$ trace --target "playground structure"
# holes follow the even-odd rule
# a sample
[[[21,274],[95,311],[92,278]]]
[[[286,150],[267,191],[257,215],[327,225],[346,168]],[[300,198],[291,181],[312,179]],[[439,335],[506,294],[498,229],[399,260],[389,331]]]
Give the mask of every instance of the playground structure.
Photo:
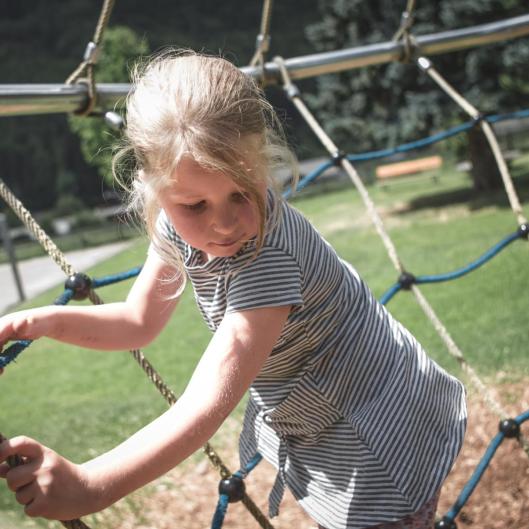
[[[301,181],[299,187],[303,188],[332,166],[340,166],[348,175],[357,189],[398,275],[398,281],[382,296],[381,303],[387,303],[400,290],[410,290],[445,344],[450,354],[456,358],[472,383],[482,394],[485,400],[499,417],[499,431],[470,480],[451,509],[436,525],[437,529],[456,528],[455,519],[476,486],[498,447],[505,438],[516,438],[529,457],[529,444],[521,433],[520,425],[529,419],[529,410],[511,418],[467,362],[463,354],[418,287],[421,283],[445,281],[455,279],[478,268],[516,240],[528,240],[529,227],[506,164],[490,124],[508,117],[527,117],[529,111],[525,110],[506,115],[484,116],[458,93],[435,69],[427,55],[529,34],[529,17],[520,17],[501,23],[474,28],[449,35],[418,37],[410,49],[410,25],[404,24],[397,40],[369,49],[359,49],[288,60],[277,57],[272,63],[265,63],[271,3],[265,1],[261,31],[255,56],[246,71],[264,83],[280,83],[294,105],[328,152],[329,160]],[[386,157],[392,154],[426,146],[475,126],[481,127],[495,156],[518,228],[464,268],[436,276],[417,276],[405,268],[365,186],[351,163]],[[305,104],[293,80],[305,77],[394,60],[405,54],[469,115],[470,121],[443,133],[389,150],[351,155],[344,154],[326,134]],[[67,83],[55,92],[53,87],[29,88],[14,85],[8,89],[0,85],[0,115],[55,112],[100,113],[128,91],[128,85],[97,86],[94,79],[95,54],[113,2],[106,1],[94,39],[87,48],[86,58]],[[88,298],[95,304],[103,303],[94,289],[135,276],[140,270],[136,268],[116,276],[93,279],[74,270],[61,252],[1,180],[0,194],[64,272],[67,277],[64,293],[56,300],[55,304],[65,304],[72,300]],[[245,492],[243,480],[259,461],[258,453],[248,467],[233,473],[227,468],[213,448],[208,443],[203,449],[221,475],[220,496],[212,524],[214,528],[220,528],[230,502],[241,500],[262,527],[273,527]],[[176,401],[176,397],[140,351],[131,351],[134,357],[170,406]],[[13,345],[0,355],[0,366],[5,366],[31,344],[28,340]],[[72,529],[87,528],[83,521],[62,522],[65,527]],[[89,81],[75,84],[80,74],[87,71]],[[119,120],[111,113],[107,117],[119,126]],[[412,8],[409,3],[406,20],[410,19]],[[14,457],[10,463],[16,465],[22,462]]]

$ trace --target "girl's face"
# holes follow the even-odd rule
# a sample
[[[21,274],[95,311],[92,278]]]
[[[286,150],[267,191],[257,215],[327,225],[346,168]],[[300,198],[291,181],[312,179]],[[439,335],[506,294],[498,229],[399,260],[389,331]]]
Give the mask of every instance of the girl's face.
[[[221,171],[204,168],[191,158],[185,158],[179,163],[170,185],[161,192],[160,203],[176,231],[188,244],[204,253],[208,260],[217,257],[229,257],[238,252],[245,242],[257,235],[259,223],[258,211],[256,205],[250,201],[245,192]],[[264,198],[265,190],[264,184],[262,191]]]

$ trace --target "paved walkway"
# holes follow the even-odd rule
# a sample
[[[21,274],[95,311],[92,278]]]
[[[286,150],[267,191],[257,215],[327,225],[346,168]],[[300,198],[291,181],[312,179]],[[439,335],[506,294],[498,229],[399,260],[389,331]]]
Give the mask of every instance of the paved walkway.
[[[65,277],[63,272],[51,258],[44,256],[23,261],[17,264],[26,298],[29,299],[53,287],[64,283]],[[132,243],[127,241],[66,253],[66,258],[76,270],[83,271],[99,262],[107,259],[127,248]],[[10,264],[0,264],[0,315],[8,312],[10,307],[16,305],[19,301],[18,291]]]

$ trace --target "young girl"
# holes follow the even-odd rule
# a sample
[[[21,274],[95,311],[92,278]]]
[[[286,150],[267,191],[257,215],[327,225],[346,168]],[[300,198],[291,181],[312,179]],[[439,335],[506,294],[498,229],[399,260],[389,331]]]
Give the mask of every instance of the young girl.
[[[269,498],[271,516],[276,515],[285,485],[320,527],[332,529],[431,527],[439,490],[461,446],[467,419],[462,385],[429,359],[415,339],[378,303],[352,267],[344,262],[301,214],[279,198],[271,182],[272,167],[287,158],[272,109],[255,83],[226,60],[186,52],[159,57],[139,73],[127,107],[127,147],[116,162],[133,155],[132,205],[139,207],[152,242],[143,268],[125,302],[99,306],[44,307],[12,314],[0,319],[0,345],[12,339],[47,337],[96,349],[120,350],[143,347],[157,337],[175,308],[187,277],[191,281],[199,309],[214,334],[182,397],[171,409],[111,451],[79,466],[33,440],[20,436],[0,444],[0,472],[28,515],[67,520],[101,510],[172,468],[207,442],[249,388],[250,397],[239,442],[242,466],[258,451],[279,470]],[[25,457],[26,464],[10,470],[4,460],[13,453]]]

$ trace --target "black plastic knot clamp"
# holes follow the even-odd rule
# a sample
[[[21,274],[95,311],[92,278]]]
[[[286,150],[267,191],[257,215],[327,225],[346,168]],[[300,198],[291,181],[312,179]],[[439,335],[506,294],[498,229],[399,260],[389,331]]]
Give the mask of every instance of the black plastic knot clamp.
[[[520,434],[520,426],[515,420],[511,418],[512,419],[504,419],[500,421],[499,426],[499,431],[504,434],[505,438],[517,438]]]
[[[525,223],[523,224],[521,224],[518,228],[518,234],[522,237],[526,239],[529,239],[529,224]]]
[[[457,529],[457,524],[453,520],[446,518],[448,517],[444,517],[435,524],[435,529]]]
[[[409,290],[411,287],[416,281],[416,277],[412,274],[408,272],[404,271],[405,272],[402,272],[398,279],[398,282],[404,290]]]
[[[331,157],[333,165],[336,166],[341,166],[342,161],[346,156],[345,152],[341,151],[342,150],[338,150],[333,153]]]
[[[226,479],[222,479],[219,483],[219,494],[223,494],[227,496],[229,503],[234,503],[242,500],[245,494],[245,486],[244,482],[242,478],[235,475],[233,475]]]
[[[69,289],[73,291],[73,300],[83,300],[87,298],[89,294],[92,285],[92,281],[90,277],[83,273],[75,273],[67,278],[64,285],[65,289]]]
[[[300,97],[300,92],[297,86],[296,85],[292,83],[288,85],[286,89],[288,97],[292,99],[296,97]]]

